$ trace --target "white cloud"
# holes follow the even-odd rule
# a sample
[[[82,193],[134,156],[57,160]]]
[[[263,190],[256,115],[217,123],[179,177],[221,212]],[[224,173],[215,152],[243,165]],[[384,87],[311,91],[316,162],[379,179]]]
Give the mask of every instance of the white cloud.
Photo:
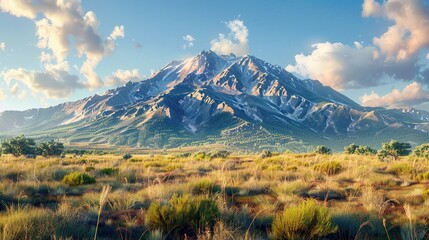
[[[96,72],[95,69],[100,61],[114,50],[116,39],[125,37],[124,30],[124,26],[115,26],[110,36],[105,39],[98,33],[98,29],[99,23],[94,12],[89,11],[84,13],[80,0],[70,0],[66,1],[62,0],[37,1],[25,0],[0,0],[0,10],[7,12],[14,16],[27,18],[35,22],[36,28],[36,35],[38,38],[38,47],[43,50],[39,60],[47,66],[55,60],[57,65],[66,61],[70,53],[75,49],[79,57],[84,60],[79,72],[86,78],[86,82],[80,82],[75,75],[63,72],[61,74],[45,69],[45,72],[38,72],[22,69],[15,69],[14,73],[22,72],[14,76],[26,76],[26,79],[15,79],[25,83],[39,82],[38,76],[45,75],[55,86],[51,88],[48,87],[45,91],[33,85],[27,86],[33,90],[46,92],[46,96],[60,97],[56,92],[60,84],[65,88],[76,87],[78,88],[85,87],[89,89],[94,89],[104,86],[103,82]],[[62,91],[68,93],[73,92],[73,88]],[[31,82],[27,79],[35,79]],[[62,97],[67,97],[67,93]]]
[[[232,20],[227,23],[227,27],[231,30],[227,37],[223,34],[219,34],[218,39],[211,40],[211,50],[219,54],[223,54],[227,55],[232,53],[239,56],[245,55],[249,53],[248,34],[249,36],[248,29],[245,25],[243,21],[239,20]]]
[[[374,38],[374,44],[380,48],[382,53],[386,55],[388,59],[393,59],[400,61],[409,58],[418,53],[421,49],[429,47],[429,18],[429,7],[421,0],[393,0],[385,1],[381,4],[376,2],[373,0],[365,0],[364,4],[363,15],[366,16],[373,16],[378,17],[383,16],[394,22],[382,36]],[[372,6],[374,10],[371,10],[371,7],[365,9],[365,5]]]
[[[115,26],[115,27],[113,31],[110,36],[113,40],[116,40],[118,38],[123,38],[125,37],[124,26],[122,25],[120,26]]]
[[[130,81],[134,82],[141,81],[142,77],[140,76],[139,71],[138,69],[128,70],[123,70],[119,69],[110,76],[106,77],[106,85],[109,86],[117,86],[122,85]]]
[[[1,73],[7,84],[9,84],[14,80],[22,82],[25,85],[34,93],[42,93],[45,97],[50,98],[64,98],[70,96],[74,91],[76,89],[84,88],[84,86],[79,80],[78,76],[69,74],[65,66],[57,65],[48,66],[45,72],[30,71],[22,68],[15,69],[11,69]]]
[[[361,43],[355,42],[355,46],[351,46],[340,43],[331,43],[327,42],[314,44],[312,53],[308,55],[300,54],[295,56],[296,65],[288,65],[285,70],[307,77],[321,81],[324,84],[332,87],[338,90],[376,86],[383,84],[386,77],[408,80],[416,77],[419,70],[416,57],[399,63],[394,61],[387,61],[379,56],[377,48],[373,46],[363,46]]]
[[[5,100],[7,98],[6,91],[4,89],[0,88],[0,100]]]
[[[378,16],[378,17],[383,15],[381,4],[374,0],[364,0],[364,2],[362,6],[363,10],[362,12],[362,16],[366,17],[373,16]]]
[[[370,94],[366,94],[361,97],[362,104],[365,106],[378,107],[406,107],[420,104],[429,101],[429,90],[424,89],[420,83],[414,82],[405,87],[401,92],[401,90],[395,89],[391,92],[383,96],[379,96],[377,93],[373,92]]]
[[[183,39],[186,43],[183,46],[184,49],[191,48],[195,45],[194,44],[195,38],[192,36],[188,34],[184,36],[183,35]]]
[[[6,46],[7,45],[3,42],[0,42],[0,50],[3,51],[5,50]]]

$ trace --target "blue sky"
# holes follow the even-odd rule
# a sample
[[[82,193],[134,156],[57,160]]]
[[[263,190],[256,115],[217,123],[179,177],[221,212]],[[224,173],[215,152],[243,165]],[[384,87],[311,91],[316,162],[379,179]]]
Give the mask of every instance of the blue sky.
[[[49,1],[57,7],[52,13],[38,0],[34,0],[28,5],[17,6],[16,2],[27,2],[22,0],[2,0],[0,6],[0,110],[19,110],[49,106],[86,97],[116,86],[119,80],[138,80],[143,79],[172,60],[190,57],[201,51],[213,48],[211,42],[223,34],[228,41],[240,45],[228,25],[232,22],[239,23],[249,32],[245,35],[246,53],[281,66],[301,77],[315,78],[347,95],[359,103],[371,106],[381,105],[386,107],[411,106],[428,110],[429,96],[424,72],[429,42],[422,40],[413,42],[407,38],[419,32],[429,31],[429,27],[424,22],[428,11],[419,13],[419,9],[428,9],[424,1],[412,0],[379,2],[372,0],[335,1],[331,0],[301,1],[191,0],[171,1],[161,0],[151,1],[141,0],[119,1],[84,0],[80,1],[70,0],[71,5],[59,6],[55,0]],[[64,13],[73,13],[70,18],[84,19],[90,10],[95,17],[97,25],[85,20],[81,25],[94,30],[96,37],[92,39],[67,29],[62,32],[69,41],[66,54],[59,54],[58,44],[48,45],[55,42],[55,34],[36,33],[42,29],[36,22],[43,23],[51,29],[67,21]],[[99,44],[104,50],[94,50],[94,42],[84,43],[80,50],[75,45],[79,40],[102,39]],[[89,54],[94,64],[88,63],[88,71],[82,71],[85,59]],[[193,38],[192,46],[184,47],[186,34]],[[401,35],[388,33],[392,27],[406,33]],[[399,2],[404,11],[394,12],[392,7]],[[399,42],[407,43],[391,47],[391,43]],[[115,84],[107,84],[110,79],[116,79]],[[42,51],[47,58],[41,61]],[[114,35],[114,27],[119,27]],[[72,30],[76,26],[67,26]],[[40,37],[45,44],[41,44]]]

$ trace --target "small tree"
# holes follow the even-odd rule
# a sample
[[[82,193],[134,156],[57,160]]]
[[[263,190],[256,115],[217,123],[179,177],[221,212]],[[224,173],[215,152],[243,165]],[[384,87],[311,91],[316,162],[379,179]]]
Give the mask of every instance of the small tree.
[[[315,150],[315,153],[320,154],[331,154],[332,152],[333,151],[329,148],[325,146],[317,146]]]
[[[272,152],[266,149],[264,149],[261,153],[261,155],[260,153],[261,158],[265,158],[270,157],[272,156]]]
[[[344,153],[347,154],[355,154],[356,150],[359,146],[353,143],[350,145],[345,147],[344,149]]]
[[[370,147],[366,146],[360,146],[355,150],[355,154],[362,155],[373,155],[377,153],[378,152],[374,149]]]
[[[402,143],[395,140],[391,140],[391,141],[387,143],[383,143],[382,147],[377,153],[378,158],[383,161],[393,158],[393,160],[397,160],[400,156],[406,156],[410,154],[411,150],[411,145],[408,143]]]
[[[123,159],[126,160],[128,160],[132,158],[132,155],[128,153],[124,155],[123,154]]]
[[[429,159],[429,144],[423,144],[419,146],[418,146],[414,149],[413,154],[414,156],[421,157],[427,159]]]
[[[39,143],[36,148],[35,154],[36,153],[37,155],[41,155],[45,157],[56,156],[60,156],[64,151],[64,147],[63,143],[56,142],[52,140],[49,142]]]
[[[33,154],[35,153],[35,147],[36,143],[33,139],[27,138],[23,135],[14,138],[6,139],[1,145],[2,153],[7,154],[11,154],[17,157],[22,155]]]

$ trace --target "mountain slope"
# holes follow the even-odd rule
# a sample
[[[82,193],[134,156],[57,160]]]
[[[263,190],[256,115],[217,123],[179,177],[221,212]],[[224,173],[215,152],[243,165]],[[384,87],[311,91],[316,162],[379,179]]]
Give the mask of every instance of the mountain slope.
[[[219,56],[211,51],[204,51],[196,56],[184,60],[171,62],[162,68],[150,78],[139,82],[130,82],[118,88],[74,102],[61,104],[53,107],[23,111],[7,111],[0,113],[0,134],[5,136],[25,133],[38,138],[58,138],[68,143],[85,142],[93,144],[105,144],[156,147],[173,147],[209,143],[221,143],[254,150],[265,148],[305,150],[315,144],[323,144],[339,149],[346,144],[354,142],[377,147],[381,142],[394,138],[417,144],[429,140],[427,136],[429,113],[412,109],[365,108],[343,95],[315,80],[301,80],[282,68],[248,55],[241,57],[231,56]]]

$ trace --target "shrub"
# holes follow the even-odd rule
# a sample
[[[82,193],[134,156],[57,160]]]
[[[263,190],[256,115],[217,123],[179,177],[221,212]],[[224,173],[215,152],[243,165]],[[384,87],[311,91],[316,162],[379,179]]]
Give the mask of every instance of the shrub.
[[[212,157],[210,158],[224,158],[228,157],[231,153],[231,152],[224,150],[216,150],[218,151],[211,152],[210,156]]]
[[[405,156],[410,154],[411,150],[410,151],[411,145],[408,143],[402,143],[395,140],[391,140],[391,141],[387,143],[383,143],[382,147],[377,153],[378,158],[383,161],[386,161],[390,159],[397,160],[399,156]]]
[[[418,146],[414,149],[413,154],[414,156],[421,157],[427,159],[429,159],[429,144],[423,144],[419,146]]]
[[[35,153],[36,151],[36,155],[41,155],[45,157],[60,156],[62,155],[64,151],[64,147],[63,143],[56,142],[52,140],[53,141],[40,143],[36,146]]]
[[[11,154],[17,157],[23,155],[34,155],[35,151],[35,148],[36,144],[34,140],[30,138],[26,138],[24,135],[16,137],[15,138],[7,139],[1,144],[1,149],[3,154]]]
[[[417,176],[417,180],[421,181],[425,180],[429,180],[429,171],[418,175]]]
[[[272,226],[272,238],[281,240],[282,239],[294,240],[307,239],[319,239],[337,231],[337,227],[332,222],[332,218],[327,208],[317,205],[316,201],[312,200],[306,200],[297,206],[285,208],[283,212],[275,216]]]
[[[398,164],[393,164],[389,166],[388,165],[387,172],[389,173],[398,175],[402,175],[411,174],[413,169],[412,168],[408,163],[396,163]]]
[[[65,176],[64,177],[62,181],[67,184],[71,186],[83,185],[88,184],[92,184],[96,182],[95,178],[85,173],[77,172],[74,172],[70,173]]]
[[[128,153],[124,155],[123,154],[123,159],[126,160],[128,160],[132,158],[132,155]]]
[[[335,161],[330,161],[332,162],[325,162],[317,164],[314,166],[314,170],[318,171],[319,172],[324,173],[328,175],[333,175],[337,174],[342,171],[342,166],[339,162]]]
[[[325,146],[317,146],[315,150],[315,153],[320,154],[331,154],[332,152],[333,151],[329,148]]]
[[[367,146],[360,146],[353,143],[353,144],[350,145],[344,148],[344,153],[347,154],[368,155],[374,155],[376,152],[376,150],[371,148]]]
[[[108,176],[116,174],[120,171],[119,170],[118,168],[104,168],[100,170],[100,172],[102,175],[106,175]]]
[[[194,156],[196,160],[203,160],[209,157],[208,156],[205,152],[196,152]]]
[[[268,150],[265,149],[261,152],[260,157],[263,158],[272,157],[272,152]]]
[[[200,230],[204,230],[207,228],[212,228],[216,220],[220,214],[219,210],[215,201],[213,200],[201,197],[192,197],[188,195],[179,196],[174,194],[168,202],[169,203],[164,204],[160,202],[153,202],[150,206],[146,215],[146,225],[151,230],[161,230],[169,237],[175,239],[179,237],[183,237],[185,234],[189,237],[195,237]]]
[[[353,143],[354,144],[350,144],[349,146],[344,147],[344,153],[347,154],[355,154],[356,150],[359,146]]]

